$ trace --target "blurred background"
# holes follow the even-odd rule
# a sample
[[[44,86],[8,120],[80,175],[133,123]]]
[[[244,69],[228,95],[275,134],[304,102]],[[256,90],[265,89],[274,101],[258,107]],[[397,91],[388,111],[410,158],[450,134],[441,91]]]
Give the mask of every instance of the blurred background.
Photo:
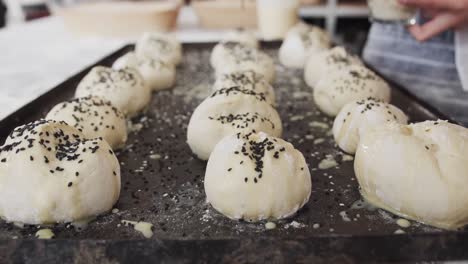
[[[5,66],[0,69],[0,119],[36,98],[64,80],[124,45],[133,42],[145,31],[170,31],[175,33],[178,39],[184,42],[210,42],[219,41],[226,32],[235,28],[257,28],[257,0],[163,0],[131,1],[101,0],[0,0],[0,60]],[[333,37],[336,43],[344,45],[353,52],[360,52],[364,45],[370,25],[368,17],[369,11],[365,0],[263,0],[263,7],[273,7],[275,3],[300,1],[299,14],[303,20],[325,28]]]
[[[193,26],[210,31],[243,27],[248,28],[255,28],[257,23],[256,0],[180,0],[130,1],[100,0],[0,0],[2,7],[0,7],[0,26],[7,26],[34,21],[34,20],[50,16],[60,17],[70,31],[83,35],[107,35],[111,37],[118,37],[136,35],[145,30],[156,29],[163,31],[187,27],[187,21]],[[369,27],[368,17],[369,11],[365,0],[300,0],[301,4],[300,13],[301,17],[308,22],[325,27],[338,43],[346,44],[354,51],[359,51],[365,41]],[[118,17],[126,19],[118,21]],[[180,20],[182,25],[177,25]]]

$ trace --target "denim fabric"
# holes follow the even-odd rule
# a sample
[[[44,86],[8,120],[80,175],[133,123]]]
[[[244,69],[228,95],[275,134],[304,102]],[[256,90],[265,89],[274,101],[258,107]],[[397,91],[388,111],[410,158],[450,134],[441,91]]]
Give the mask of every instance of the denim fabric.
[[[363,55],[366,62],[388,78],[398,83],[416,95],[434,106],[451,118],[468,126],[468,92],[463,91],[455,63],[454,31],[446,32],[424,43],[417,42],[402,25],[394,24],[383,24],[373,23]]]

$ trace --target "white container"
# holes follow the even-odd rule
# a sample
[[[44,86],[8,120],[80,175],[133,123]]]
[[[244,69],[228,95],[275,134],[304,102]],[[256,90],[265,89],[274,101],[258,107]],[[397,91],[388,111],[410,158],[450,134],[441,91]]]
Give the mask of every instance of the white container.
[[[416,18],[418,10],[414,8],[410,8],[401,4],[396,0],[368,0],[368,4],[370,9],[371,15],[371,20],[378,22],[389,23],[401,23],[409,25],[413,25],[416,24],[417,20]]]
[[[264,40],[276,40],[283,39],[290,28],[294,26],[298,21],[298,11],[300,4],[300,0],[257,0],[257,8],[258,26],[260,34]]]

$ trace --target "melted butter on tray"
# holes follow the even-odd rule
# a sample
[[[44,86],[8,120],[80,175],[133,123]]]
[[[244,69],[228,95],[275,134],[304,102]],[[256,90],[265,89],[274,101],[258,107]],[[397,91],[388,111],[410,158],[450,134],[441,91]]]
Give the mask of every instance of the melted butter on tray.
[[[162,156],[158,154],[153,154],[149,156],[150,158],[150,159],[154,160],[158,160],[162,158]]]
[[[313,121],[309,123],[309,126],[314,128],[318,128],[327,129],[329,128],[329,125],[326,123],[317,121]]]
[[[402,228],[408,228],[412,225],[411,224],[408,220],[404,219],[399,219],[395,222]]]
[[[354,157],[350,155],[345,154],[344,156],[343,154],[342,161],[344,162],[349,161],[353,161],[354,159]]]
[[[39,239],[52,239],[55,235],[51,229],[45,228],[47,229],[41,229],[36,232],[35,237],[37,237]]]
[[[325,142],[325,139],[323,138],[319,138],[315,140],[314,139],[314,143],[313,141],[314,145],[322,144],[321,143]]]
[[[132,225],[135,230],[141,233],[142,233],[145,238],[151,238],[153,235],[152,227],[154,226],[150,223],[146,222],[140,222],[125,220],[120,221],[126,226],[131,225]]]
[[[268,230],[271,230],[276,228],[276,224],[273,222],[268,222],[265,224],[265,228]]]
[[[338,163],[333,156],[329,155],[327,155],[325,159],[324,159],[319,163],[318,167],[320,170],[324,170],[328,169],[333,168],[339,165]]]

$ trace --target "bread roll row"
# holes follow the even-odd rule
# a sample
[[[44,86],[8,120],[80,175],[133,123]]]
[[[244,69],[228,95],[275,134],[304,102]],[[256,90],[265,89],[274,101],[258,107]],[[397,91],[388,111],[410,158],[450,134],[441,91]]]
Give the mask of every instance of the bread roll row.
[[[282,122],[275,107],[276,103],[275,93],[272,84],[275,78],[275,66],[272,59],[265,53],[259,50],[256,38],[249,32],[242,31],[229,34],[225,40],[214,47],[211,57],[211,64],[215,71],[216,80],[213,86],[213,93],[196,108],[191,118],[187,133],[188,143],[195,155],[203,160],[208,160],[204,184],[207,200],[215,209],[230,218],[250,221],[271,220],[281,219],[295,214],[309,199],[311,191],[311,180],[310,173],[303,155],[289,143],[281,139],[282,133]]]
[[[8,221],[26,224],[48,224],[74,222],[91,218],[109,211],[118,200],[121,188],[120,165],[113,150],[124,147],[127,137],[127,119],[141,113],[147,106],[151,98],[151,91],[171,87],[175,79],[175,67],[181,58],[181,46],[172,36],[147,33],[137,43],[135,53],[127,54],[116,62],[115,69],[102,66],[94,67],[77,86],[75,98],[56,105],[45,118],[16,128],[9,136],[0,150],[0,216]]]
[[[313,89],[315,105],[326,115],[334,117],[333,134],[338,147],[349,154],[356,154],[354,166],[356,176],[360,185],[361,194],[371,204],[403,217],[444,229],[455,229],[468,225],[468,129],[445,121],[428,121],[408,125],[408,118],[402,110],[390,104],[391,94],[390,86],[380,77],[369,69],[356,57],[350,54],[343,47],[327,48],[328,43],[322,32],[316,28],[301,24],[290,31],[280,50],[280,58],[283,64],[289,67],[304,68],[304,76],[306,83]]]

